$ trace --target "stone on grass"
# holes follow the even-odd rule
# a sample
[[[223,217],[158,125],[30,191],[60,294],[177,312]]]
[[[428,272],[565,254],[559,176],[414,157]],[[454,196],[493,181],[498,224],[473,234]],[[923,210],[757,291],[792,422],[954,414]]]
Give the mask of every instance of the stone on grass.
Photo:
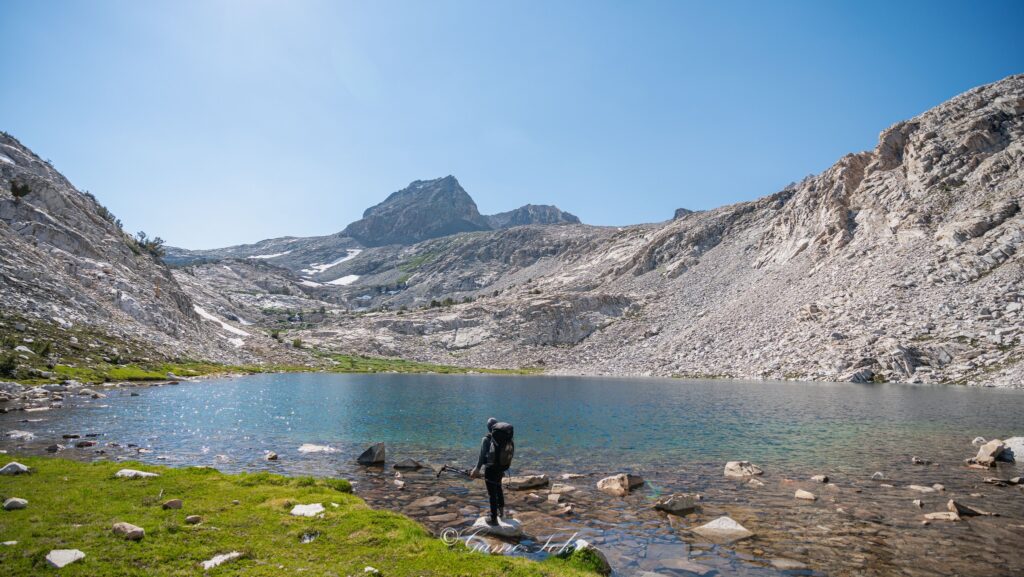
[[[321,503],[315,503],[311,504],[305,504],[295,505],[289,513],[294,516],[309,517],[316,517],[320,516],[324,513],[325,509]]]
[[[47,554],[45,559],[50,566],[58,569],[70,564],[76,562],[85,558],[85,554],[81,551],[76,549],[62,549],[58,550],[52,550]]]
[[[498,519],[497,525],[491,525],[487,524],[487,517],[481,516],[473,524],[470,533],[486,534],[507,537],[517,537],[521,536],[523,532],[521,524],[519,521],[512,519]]]
[[[130,469],[123,469],[116,472],[114,476],[116,478],[126,478],[130,479],[159,477],[160,474]]]
[[[548,475],[527,475],[510,477],[507,482],[508,488],[512,490],[526,490],[544,487],[548,486],[549,482]]]
[[[4,510],[10,511],[24,509],[28,506],[28,501],[24,499],[20,498],[12,497],[4,501],[3,506]]]
[[[587,540],[577,538],[574,543],[574,550],[581,551],[588,551],[594,554],[600,565],[596,568],[599,573],[606,576],[611,574],[612,569],[605,554],[602,551]]]
[[[113,533],[127,540],[138,541],[142,539],[145,535],[145,530],[142,528],[126,522],[118,522],[113,525],[112,530]]]
[[[816,501],[817,497],[812,493],[801,489],[796,491],[794,497],[797,499],[812,501]]]
[[[185,518],[185,524],[198,524],[202,522],[202,517],[198,515],[190,515]]]
[[[231,551],[233,552],[217,555],[210,559],[201,563],[201,565],[204,570],[208,570],[219,566],[222,564],[242,557],[242,553],[237,551]]]
[[[357,462],[362,465],[370,465],[381,464],[385,462],[385,443],[375,443],[358,456]]]
[[[173,509],[181,509],[183,505],[183,501],[180,499],[171,499],[166,501],[162,504],[162,508],[166,510]]]
[[[753,533],[728,516],[722,516],[704,525],[694,528],[692,531],[714,543],[726,544],[753,536]]]
[[[29,473],[29,468],[26,466],[17,462],[10,462],[0,469],[0,475],[13,475],[24,474]]]
[[[405,459],[393,465],[393,468],[399,470],[417,470],[424,467],[421,463],[413,459]]]
[[[742,478],[759,475],[763,474],[763,470],[759,467],[747,461],[732,461],[726,463],[724,470],[724,476],[732,478]]]
[[[681,516],[695,512],[698,506],[696,502],[700,500],[700,495],[680,494],[675,494],[661,498],[655,503],[654,508],[665,512]]]

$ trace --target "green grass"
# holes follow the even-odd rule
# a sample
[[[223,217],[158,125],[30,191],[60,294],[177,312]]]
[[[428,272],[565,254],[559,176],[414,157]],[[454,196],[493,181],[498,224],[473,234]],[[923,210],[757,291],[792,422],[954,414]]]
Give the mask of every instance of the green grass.
[[[280,575],[338,576],[363,574],[364,566],[374,566],[386,576],[589,576],[595,561],[586,554],[575,554],[566,559],[550,558],[542,562],[472,552],[460,544],[449,547],[413,521],[399,514],[370,509],[343,480],[284,477],[267,473],[228,475],[206,468],[175,469],[130,463],[85,463],[41,457],[18,456],[3,460],[16,460],[32,468],[32,474],[0,477],[0,498],[21,497],[30,501],[27,510],[0,511],[0,541],[17,540],[17,545],[0,547],[2,574],[10,577],[58,573],[46,565],[45,556],[52,549],[79,549],[86,554],[85,559],[61,569],[59,574],[96,577],[130,575],[165,576],[203,575],[200,563],[218,554],[239,550],[245,557],[208,571],[209,575],[275,576]],[[120,520],[145,528],[145,539],[131,543],[112,534],[111,526]],[[290,516],[292,505],[321,502],[327,511],[321,519]],[[161,474],[151,479],[113,479],[113,474],[121,468],[136,468]],[[180,497],[185,503],[181,510],[162,510],[162,501]],[[313,543],[301,544],[300,537],[306,532],[321,533]],[[201,515],[204,521],[196,526],[184,523],[186,515]]]

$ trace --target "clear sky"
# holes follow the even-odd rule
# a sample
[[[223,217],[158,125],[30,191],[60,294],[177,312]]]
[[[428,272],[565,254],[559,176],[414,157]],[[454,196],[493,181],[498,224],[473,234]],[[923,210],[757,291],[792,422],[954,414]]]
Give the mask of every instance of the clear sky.
[[[762,196],[827,167],[845,153],[874,147],[879,131],[977,85],[1024,71],[1024,1],[887,2],[481,1],[102,1],[0,0],[0,126],[53,163],[81,189],[91,191],[134,231],[142,229],[186,248],[210,248],[286,235],[311,235],[338,232],[366,208],[414,180],[454,174],[487,214],[529,203],[553,203],[593,224],[626,224],[666,220],[677,207],[703,209]]]

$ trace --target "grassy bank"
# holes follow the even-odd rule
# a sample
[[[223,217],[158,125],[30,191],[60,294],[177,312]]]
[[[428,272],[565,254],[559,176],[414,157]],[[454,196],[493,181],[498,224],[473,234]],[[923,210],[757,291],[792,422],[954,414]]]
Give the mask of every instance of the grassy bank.
[[[449,547],[410,519],[395,513],[373,510],[351,492],[345,480],[290,478],[265,473],[229,475],[202,468],[175,469],[130,463],[82,463],[58,459],[4,455],[1,465],[13,459],[32,468],[31,475],[0,476],[0,497],[28,499],[27,509],[0,512],[0,541],[17,541],[16,545],[0,546],[0,566],[4,575],[25,576],[57,572],[46,565],[45,556],[51,549],[79,549],[86,554],[85,559],[59,570],[61,575],[105,576],[136,575],[174,576],[203,574],[200,563],[219,554],[240,551],[244,557],[208,571],[210,575],[269,575],[298,574],[314,576],[363,575],[364,568],[371,565],[386,576],[586,576],[595,575],[586,568],[594,560],[579,552],[567,559],[550,558],[542,563],[472,552],[460,544]],[[111,533],[114,522],[125,522],[145,528],[145,537],[139,542],[127,541]],[[326,510],[322,518],[295,517],[288,514],[294,504],[322,503]],[[159,477],[147,479],[115,479],[113,474],[124,467],[159,473]],[[183,499],[183,508],[166,510],[160,505],[167,499]],[[303,534],[320,533],[311,543],[300,543]],[[185,517],[200,514],[202,523],[186,524]]]

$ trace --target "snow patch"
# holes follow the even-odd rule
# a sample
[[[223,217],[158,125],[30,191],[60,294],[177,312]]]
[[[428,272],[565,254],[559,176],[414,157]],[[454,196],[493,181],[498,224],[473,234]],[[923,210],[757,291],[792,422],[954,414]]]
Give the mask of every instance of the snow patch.
[[[348,275],[335,279],[327,282],[327,284],[336,285],[347,285],[351,284],[360,278],[359,275]]]
[[[262,255],[257,255],[246,257],[252,259],[270,259],[275,258],[289,254],[293,251],[290,250],[279,253],[270,254]]]
[[[322,273],[331,268],[354,258],[363,251],[360,249],[346,249],[346,255],[332,262],[325,264],[311,264],[310,268],[300,271],[310,275]]]
[[[241,336],[251,336],[249,333],[234,327],[219,319],[206,311],[201,307],[197,305],[194,305],[195,312],[205,319],[217,323],[225,330],[233,334]]]

